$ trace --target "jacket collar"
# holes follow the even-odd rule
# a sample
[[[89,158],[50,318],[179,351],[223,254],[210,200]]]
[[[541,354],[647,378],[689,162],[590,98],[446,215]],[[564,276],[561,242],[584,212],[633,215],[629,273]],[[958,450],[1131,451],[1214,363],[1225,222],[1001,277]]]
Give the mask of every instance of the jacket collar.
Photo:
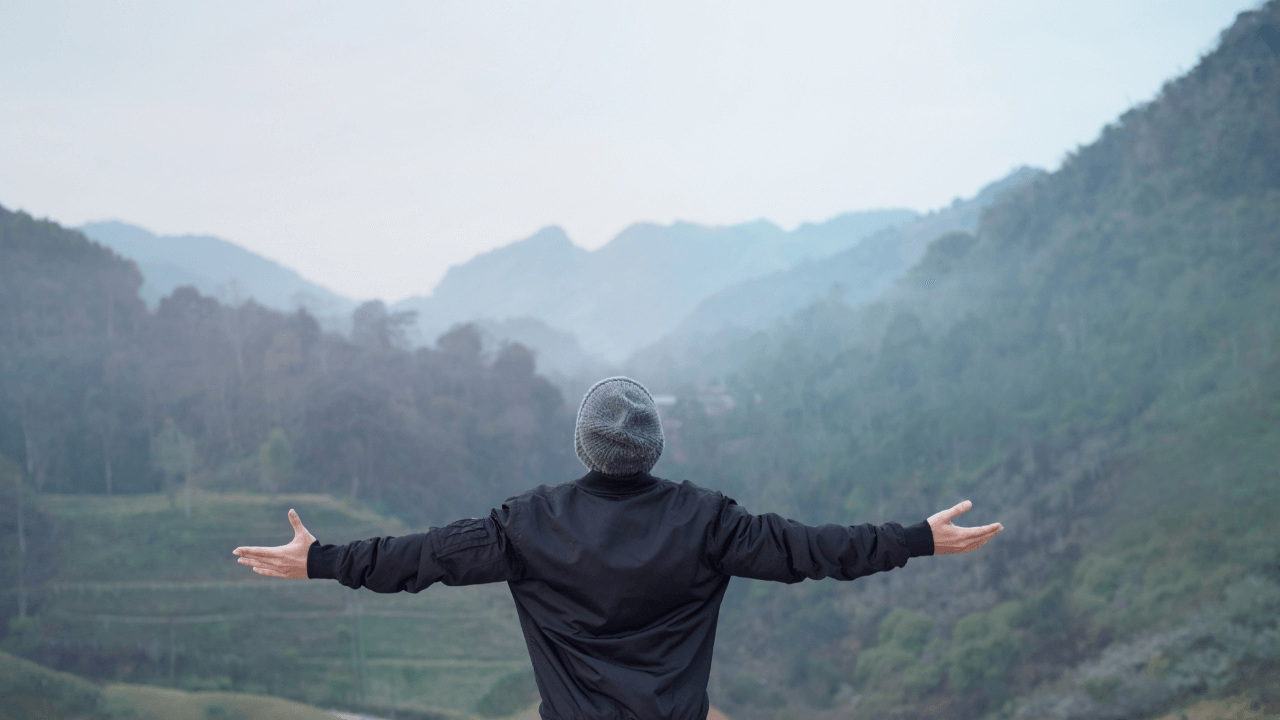
[[[576,485],[585,491],[594,495],[609,497],[625,497],[640,494],[656,486],[658,479],[646,473],[639,473],[627,476],[612,476],[596,471],[592,471],[575,481]]]

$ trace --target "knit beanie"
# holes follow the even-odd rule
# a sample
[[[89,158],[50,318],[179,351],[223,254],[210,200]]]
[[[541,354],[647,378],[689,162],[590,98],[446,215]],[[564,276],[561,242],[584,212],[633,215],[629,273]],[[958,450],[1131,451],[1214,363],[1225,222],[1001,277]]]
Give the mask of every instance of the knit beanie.
[[[575,449],[579,458],[588,469],[609,475],[623,476],[650,471],[663,451],[664,439],[656,406],[648,390],[634,380],[624,377],[611,377],[597,383],[586,392],[578,413],[575,431]]]

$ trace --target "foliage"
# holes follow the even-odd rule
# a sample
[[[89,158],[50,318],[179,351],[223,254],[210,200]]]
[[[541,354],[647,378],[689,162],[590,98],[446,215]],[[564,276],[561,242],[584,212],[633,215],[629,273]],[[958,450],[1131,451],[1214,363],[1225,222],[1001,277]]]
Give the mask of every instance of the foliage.
[[[1099,657],[1076,668],[1067,676],[1064,688],[1042,692],[1024,702],[1019,709],[1019,716],[1046,718],[1095,718],[1104,719],[1128,717],[1181,696],[1207,691],[1221,691],[1234,687],[1251,665],[1280,663],[1280,583],[1251,575],[1228,587],[1223,603],[1196,611],[1173,628],[1145,633],[1131,641],[1116,643],[1106,649]]]
[[[878,633],[880,646],[895,646],[917,656],[923,649],[934,624],[934,619],[926,614],[899,607],[893,609],[881,620]]]
[[[1007,601],[985,612],[974,613],[960,619],[954,626],[948,660],[950,685],[958,692],[965,693],[980,687],[997,696],[1003,694],[1003,683],[1010,668],[1018,659],[1023,643],[1022,636],[1017,627],[1019,617],[1023,609],[1022,604],[1016,601]]]
[[[878,645],[859,654],[854,672],[854,678],[859,682],[873,686],[883,685],[888,677],[903,670],[902,680],[914,690],[928,689],[937,685],[938,681],[933,679],[938,672],[936,665],[919,665],[917,661],[933,628],[934,622],[933,618],[923,613],[900,607],[891,610],[880,620],[878,632]]]
[[[164,495],[45,495],[39,500],[40,512],[59,533],[59,572],[37,586],[37,612],[20,624],[14,619],[4,648],[48,667],[103,682],[156,686],[169,692],[270,694],[314,705],[345,708],[383,717],[425,717],[430,713],[470,712],[503,676],[529,671],[529,659],[506,587],[432,588],[420,595],[383,595],[352,591],[333,583],[294,583],[262,579],[235,563],[230,551],[238,544],[275,545],[291,538],[286,511],[295,507],[309,529],[323,542],[410,532],[413,528],[349,500],[311,494],[212,493],[194,492],[191,518],[172,511]],[[178,705],[203,708],[194,698]]]
[[[726,620],[725,671],[767,675],[766,651],[855,657],[844,677],[900,704],[933,692],[916,710],[954,702],[965,717],[1008,711],[1011,697],[1026,697],[1101,654],[1224,601],[1222,588],[1274,562],[1280,531],[1268,512],[1280,499],[1274,471],[1280,461],[1280,234],[1280,2],[1244,14],[1194,70],[1167,85],[1156,100],[1131,110],[1052,172],[1005,196],[986,210],[976,232],[940,237],[897,287],[872,304],[853,308],[833,295],[766,331],[718,339],[714,352],[741,358],[737,376],[688,379],[721,382],[737,401],[731,413],[698,419],[683,414],[659,471],[721,487],[752,509],[784,512],[810,522],[914,521],[966,497],[976,502],[965,523],[1004,522],[1007,531],[971,558],[911,562],[904,573],[852,583],[834,602],[854,629],[853,641],[779,631],[777,619],[805,590],[748,595]],[[891,607],[924,612],[937,619],[937,645],[917,655],[862,628]],[[1126,685],[1101,674],[1089,682],[1094,695],[1132,715],[1156,709],[1155,699],[1126,701]],[[1181,702],[1176,692],[1158,702]]]
[[[484,357],[476,328],[464,325],[440,337],[437,349],[406,350],[405,328],[412,318],[372,301],[355,310],[352,340],[324,333],[306,311],[283,315],[249,302],[229,307],[186,287],[175,290],[151,313],[137,295],[140,279],[134,266],[73,231],[0,208],[0,439],[0,452],[24,461],[33,486],[42,492],[148,492],[168,488],[179,475],[190,487],[326,491],[372,501],[415,521],[445,522],[482,513],[498,501],[537,483],[561,482],[579,472],[566,442],[573,418],[556,388],[535,373],[532,355],[520,345],[505,346],[494,358]]]
[[[0,707],[0,719],[6,720],[30,717],[89,718],[97,717],[103,702],[101,690],[91,683],[68,673],[55,672],[4,652],[0,652]]]
[[[292,480],[295,462],[292,449],[287,436],[282,428],[276,428],[271,431],[266,442],[261,445],[258,452],[258,460],[261,473],[263,488],[274,493],[280,486]]]

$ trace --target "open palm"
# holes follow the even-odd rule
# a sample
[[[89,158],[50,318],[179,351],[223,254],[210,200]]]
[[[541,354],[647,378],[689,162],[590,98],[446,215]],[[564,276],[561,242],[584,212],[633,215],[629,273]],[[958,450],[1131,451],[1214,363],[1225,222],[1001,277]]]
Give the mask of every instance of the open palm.
[[[1000,523],[977,527],[960,527],[952,524],[952,520],[972,508],[972,501],[965,500],[951,508],[934,514],[927,519],[934,537],[935,554],[949,554],[970,552],[979,548],[1004,528]]]
[[[240,564],[251,566],[254,572],[271,577],[301,579],[307,578],[307,558],[310,547],[316,540],[303,525],[295,510],[289,509],[288,518],[294,530],[294,539],[286,545],[271,547],[238,547],[233,552],[239,559]]]

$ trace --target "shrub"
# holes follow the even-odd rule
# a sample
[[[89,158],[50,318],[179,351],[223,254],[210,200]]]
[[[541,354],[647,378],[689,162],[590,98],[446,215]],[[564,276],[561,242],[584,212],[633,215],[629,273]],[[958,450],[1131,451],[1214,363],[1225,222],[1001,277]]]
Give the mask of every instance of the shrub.
[[[993,696],[1002,695],[1004,682],[1009,670],[1019,656],[1022,645],[1022,637],[1016,626],[1021,615],[1022,605],[1016,601],[1010,601],[996,606],[989,611],[971,614],[958,621],[953,632],[951,649],[948,655],[951,686],[959,693],[964,694],[980,687],[986,688]]]

